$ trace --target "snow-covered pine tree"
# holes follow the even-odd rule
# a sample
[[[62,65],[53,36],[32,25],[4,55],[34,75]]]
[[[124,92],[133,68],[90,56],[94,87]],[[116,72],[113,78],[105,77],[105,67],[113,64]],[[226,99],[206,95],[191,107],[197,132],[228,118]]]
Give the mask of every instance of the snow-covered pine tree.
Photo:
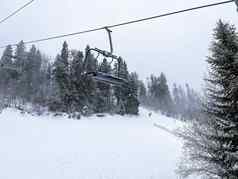
[[[148,105],[153,108],[151,109],[158,110],[160,109],[159,103],[160,99],[159,89],[158,91],[160,81],[159,77],[157,77],[152,74],[148,79]]]
[[[222,147],[222,152],[221,156],[223,160],[224,170],[225,170],[223,175],[226,177],[234,176],[238,178],[238,136],[238,107],[237,103],[238,101],[233,95],[229,95],[229,91],[231,90],[231,84],[234,79],[238,77],[238,68],[236,56],[238,52],[238,38],[237,34],[236,29],[233,25],[229,25],[228,23],[224,23],[220,20],[217,25],[214,36],[215,40],[212,45],[211,50],[212,54],[207,61],[210,66],[210,78],[206,81],[209,83],[209,87],[207,88],[208,102],[206,106],[206,112],[210,115],[214,116],[217,127],[219,131],[218,139]]]
[[[237,59],[238,47],[238,39],[236,30],[234,26],[224,23],[220,20],[217,24],[217,26],[214,31],[214,40],[210,49],[211,54],[207,61],[210,67],[209,78],[207,79],[206,100],[204,107],[205,113],[200,119],[194,122],[192,127],[190,128],[182,135],[185,140],[185,147],[186,159],[180,169],[180,172],[185,176],[195,173],[197,174],[204,175],[211,178],[216,178],[229,179],[238,178],[238,108],[237,104],[238,100],[236,97],[237,93],[231,93],[234,79],[238,77]]]
[[[181,106],[180,108],[181,104],[181,101],[179,93],[179,90],[176,84],[174,82],[172,92],[173,96],[174,106],[174,113],[176,117],[180,117],[181,113],[181,108],[180,110]]]
[[[72,99],[73,101],[74,111],[82,112],[83,108],[86,104],[87,100],[87,95],[86,88],[83,76],[82,77],[83,71],[83,59],[84,57],[83,52],[74,50],[76,51],[71,51],[73,58],[72,62],[70,66],[70,78],[72,86],[72,93],[73,97]]]
[[[157,77],[153,75],[150,76],[148,84],[149,100],[149,104],[153,109],[158,110],[167,115],[172,115],[173,113],[173,103],[172,99],[167,82],[167,81],[166,77],[164,73],[160,73],[162,74],[158,77]]]
[[[30,50],[27,54],[27,56],[24,62],[24,65],[22,69],[21,81],[21,85],[24,93],[22,97],[23,97],[25,101],[29,102],[33,102],[33,99],[36,94],[36,91],[39,87],[39,79],[35,79],[36,76],[41,74],[39,72],[40,65],[37,70],[36,67],[37,67],[36,64],[38,59],[37,58],[37,51],[35,46],[33,45]]]
[[[181,85],[179,85],[178,90],[179,90],[180,102],[181,106],[180,107],[181,114],[183,119],[185,119],[187,106],[188,102],[187,104],[187,97],[186,93],[184,89]]]
[[[138,88],[139,82],[137,73],[134,72],[129,74],[129,78],[128,81],[129,83],[125,90],[126,97],[125,102],[125,106],[126,114],[138,115],[139,111],[138,91]]]
[[[166,114],[167,115],[172,115],[174,110],[173,107],[174,107],[173,104],[172,98],[170,93],[169,88],[168,86],[166,77],[164,73],[161,73],[161,74],[159,78],[159,82],[158,91],[160,98],[159,104],[161,112]]]
[[[186,119],[191,120],[195,118],[196,118],[197,114],[198,116],[200,112],[201,114],[201,105],[202,107],[201,100],[199,94],[194,91],[194,89],[193,89],[188,85],[190,84],[186,84],[186,92],[187,96],[186,97],[187,101],[186,110],[186,115],[183,117]]]
[[[10,96],[14,94],[12,90],[13,90],[12,86],[13,84],[14,74],[16,74],[15,71],[13,71],[10,69],[12,66],[13,61],[12,60],[13,51],[11,45],[7,46],[3,53],[3,54],[0,61],[0,77],[1,75],[0,82],[0,98],[3,106],[4,105],[11,105],[8,103],[12,103],[10,101]]]
[[[25,45],[23,41],[20,41],[17,45],[16,52],[15,50],[15,55],[16,59],[14,60],[14,64],[21,69],[22,67],[23,69],[24,63],[26,59],[27,54]]]
[[[53,78],[52,69],[53,65],[50,63],[50,59],[46,56],[41,54],[41,53],[38,49],[36,56],[36,62],[35,67],[39,74],[34,77],[33,79],[33,83],[36,83],[38,80],[38,84],[36,84],[32,85],[37,87],[33,87],[35,95],[33,99],[34,99],[34,103],[39,104],[43,106],[47,106],[49,105],[54,93],[53,90]]]
[[[143,81],[139,81],[138,88],[138,98],[141,104],[145,106],[146,106],[148,101],[147,100],[147,89]]]
[[[26,102],[25,99],[25,91],[24,91],[26,83],[25,82],[25,76],[23,76],[26,63],[27,59],[27,53],[25,45],[23,41],[22,41],[18,43],[15,53],[15,58],[16,58],[13,63],[14,66],[17,67],[18,70],[16,71],[17,75],[16,88],[15,87],[16,94],[18,98],[18,100],[20,104],[24,104]]]
[[[65,112],[70,112],[71,106],[71,98],[72,96],[70,88],[71,90],[71,88],[69,72],[69,54],[68,45],[65,41],[63,44],[63,47],[60,55],[57,55],[56,60],[54,66],[54,78],[58,87],[59,91],[60,102],[62,103],[62,108],[61,110]]]

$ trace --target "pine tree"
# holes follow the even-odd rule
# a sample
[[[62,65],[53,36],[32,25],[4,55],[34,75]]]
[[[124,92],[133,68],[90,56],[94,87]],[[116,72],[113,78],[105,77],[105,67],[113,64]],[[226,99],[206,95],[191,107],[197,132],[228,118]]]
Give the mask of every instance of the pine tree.
[[[173,103],[172,99],[167,82],[167,81],[166,77],[164,73],[161,73],[160,77],[159,78],[160,83],[159,81],[158,92],[160,97],[159,101],[160,99],[159,103],[161,111],[168,115],[172,115],[173,113]]]
[[[54,77],[56,81],[57,86],[58,84],[59,94],[60,100],[62,104],[62,110],[65,112],[70,112],[71,106],[71,90],[70,92],[71,87],[69,75],[69,53],[68,46],[66,42],[64,42],[63,47],[61,51],[61,55],[57,55],[56,59],[54,66],[55,66],[54,73]]]
[[[16,60],[15,58],[14,64],[21,69],[22,68],[24,67],[24,63],[26,59],[27,54],[25,45],[23,41],[20,41],[17,45],[16,52],[15,50],[15,54]]]
[[[50,63],[50,59],[46,56],[41,53],[40,50],[36,50],[36,55],[33,61],[33,72],[32,81],[34,97],[33,98],[34,103],[38,104],[43,105],[45,106],[49,101],[49,100],[52,95],[52,66]]]
[[[35,92],[33,88],[36,87],[33,85],[39,84],[39,81],[34,83],[33,82],[33,78],[36,74],[35,73],[39,74],[39,71],[34,71],[36,70],[34,67],[34,62],[36,58],[36,53],[37,51],[35,46],[33,45],[31,48],[29,53],[27,53],[27,56],[25,60],[24,61],[24,65],[22,69],[21,81],[21,85],[23,89],[23,93],[24,93],[22,97],[27,101],[32,102],[32,99],[35,94],[34,92]]]
[[[181,99],[179,94],[179,90],[176,84],[174,82],[173,87],[173,88],[172,92],[173,90],[173,95],[174,107],[174,111],[176,116],[178,117],[181,113],[180,104],[181,106]]]
[[[153,75],[152,74],[148,80],[148,96],[149,100],[148,102],[149,106],[156,110],[159,110],[160,108],[159,104],[160,98],[159,87],[160,79],[157,77]]]
[[[128,85],[125,90],[126,97],[125,104],[126,114],[138,115],[139,111],[139,107],[138,94],[138,86],[139,82],[137,73],[134,72],[129,75]]]
[[[173,113],[173,103],[172,99],[167,82],[167,81],[166,77],[164,73],[160,73],[162,74],[158,77],[151,75],[148,83],[149,101],[149,105],[156,110],[160,110],[163,113],[167,115],[172,115]]]
[[[226,23],[219,21],[214,31],[214,40],[211,49],[211,55],[207,61],[210,67],[209,79],[207,79],[207,85],[206,94],[207,98],[204,106],[205,114],[201,119],[194,122],[193,127],[191,128],[184,134],[187,156],[189,160],[184,163],[180,170],[184,175],[188,175],[192,173],[196,173],[208,176],[211,178],[221,178],[229,179],[238,178],[238,158],[237,154],[238,150],[238,113],[237,98],[231,93],[233,80],[238,77],[236,58],[238,51],[238,39],[235,27]]]
[[[13,88],[12,88],[15,71],[11,70],[12,64],[13,63],[12,59],[13,51],[11,45],[7,46],[3,53],[3,54],[0,61],[1,66],[0,67],[0,77],[1,75],[0,82],[0,94],[2,99],[0,100],[4,103],[6,103],[6,101],[7,99],[7,102],[8,104],[4,104],[5,105],[9,105],[9,98],[10,95],[13,94]]]
[[[35,96],[33,99],[34,99],[34,103],[46,107],[47,105],[48,107],[51,102],[52,97],[54,93],[53,90],[53,81],[52,66],[54,66],[50,63],[50,59],[44,56],[41,56],[42,64],[41,63],[40,73],[34,79],[33,83],[37,83],[36,82],[35,80],[37,79],[39,84],[35,86],[38,88],[35,88],[34,86],[34,90]]]
[[[206,107],[206,112],[210,115],[214,116],[216,119],[217,128],[219,129],[219,134],[218,139],[221,145],[223,146],[222,149],[221,159],[223,159],[224,171],[224,177],[234,176],[238,177],[238,168],[236,167],[238,164],[238,158],[235,154],[238,150],[238,112],[238,108],[236,99],[229,95],[230,87],[232,80],[238,76],[238,70],[236,62],[236,56],[238,52],[238,38],[237,33],[235,27],[223,22],[220,20],[218,24],[214,34],[215,40],[211,48],[212,56],[208,58],[208,62],[211,68],[210,75],[210,79],[207,80],[210,86],[207,88],[208,94],[208,103]]]
[[[201,111],[201,103],[200,98],[198,94],[198,93],[195,92],[194,89],[193,89],[188,85],[190,84],[186,84],[187,98],[186,110],[186,114],[185,119],[192,120],[198,115]]]
[[[13,64],[20,70],[17,71],[17,75],[16,88],[15,90],[19,101],[20,103],[24,104],[26,101],[25,94],[26,96],[25,90],[24,92],[26,85],[26,76],[24,74],[24,70],[26,69],[27,59],[27,53],[25,45],[23,41],[22,41],[18,43],[15,53],[15,59]],[[21,102],[20,101],[21,99]]]
[[[75,112],[76,111],[80,111],[81,112],[83,108],[86,104],[87,99],[86,92],[85,93],[86,88],[84,83],[84,79],[82,75],[83,73],[83,59],[84,57],[83,52],[79,51],[72,51],[71,53],[73,57],[73,60],[70,66],[70,76],[72,87],[72,92],[73,98],[72,98]]]
[[[7,90],[7,87],[11,79],[11,71],[10,67],[11,67],[13,62],[12,61],[12,56],[11,58],[13,51],[11,46],[7,46],[3,53],[3,56],[1,58],[1,66],[0,71],[1,75],[0,82],[0,86],[3,91]],[[4,92],[3,92],[4,94],[6,93]]]
[[[147,90],[145,85],[143,81],[139,81],[138,88],[138,95],[139,97],[138,98],[141,104],[143,105],[147,105]]]

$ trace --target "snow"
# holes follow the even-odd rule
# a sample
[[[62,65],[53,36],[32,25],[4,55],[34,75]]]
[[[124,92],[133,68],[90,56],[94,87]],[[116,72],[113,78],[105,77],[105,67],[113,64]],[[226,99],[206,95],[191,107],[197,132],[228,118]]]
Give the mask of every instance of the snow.
[[[182,141],[172,134],[167,131],[155,126],[155,124],[165,127],[170,131],[182,126],[182,123],[173,119],[154,113],[149,117],[149,111],[145,109],[141,108],[140,116],[136,117],[128,116],[121,117],[116,115],[112,116],[108,115],[102,118],[95,116],[78,120],[69,119],[65,116],[54,117],[53,115],[33,116],[29,114],[22,114],[18,111],[14,109],[6,109],[0,115],[0,178],[5,179],[13,179],[17,178],[32,179],[134,179],[175,179],[180,178],[175,174],[175,170],[180,158],[181,154]]]

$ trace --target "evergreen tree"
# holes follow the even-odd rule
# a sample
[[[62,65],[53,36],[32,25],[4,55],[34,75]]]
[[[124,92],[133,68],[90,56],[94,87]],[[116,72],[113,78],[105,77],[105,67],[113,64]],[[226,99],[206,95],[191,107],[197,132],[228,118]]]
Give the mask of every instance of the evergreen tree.
[[[139,81],[138,88],[138,95],[139,97],[138,98],[141,104],[143,105],[147,105],[147,90],[145,85],[143,81]]]
[[[8,45],[4,51],[2,56],[1,59],[1,69],[5,67],[5,66],[7,67],[11,67],[11,66],[13,62],[12,60],[13,50],[11,46],[12,45]]]
[[[13,82],[15,71],[11,69],[13,61],[12,60],[13,51],[11,45],[7,46],[3,53],[3,54],[0,61],[1,66],[0,67],[0,77],[1,75],[0,82],[0,88],[1,100],[4,104],[6,101],[3,99],[7,99],[7,101],[9,101],[9,96],[10,94],[14,94],[12,90],[13,90]],[[8,103],[10,102],[7,102]]]
[[[180,84],[178,88],[180,99],[180,104],[179,109],[182,119],[185,119],[187,106],[187,100],[186,93],[184,89]]]
[[[163,113],[167,115],[172,115],[173,113],[173,103],[172,99],[167,82],[167,81],[166,77],[164,73],[160,73],[162,74],[158,77],[151,75],[148,85],[149,93],[149,103],[155,110],[159,110]]]
[[[15,53],[15,59],[13,64],[18,68],[17,73],[16,89],[15,90],[20,103],[24,104],[26,101],[25,95],[26,95],[25,91],[24,91],[26,87],[26,75],[24,75],[24,72],[27,67],[26,68],[27,60],[27,53],[24,42],[22,41],[18,43]],[[21,103],[20,101],[21,99]]]
[[[181,106],[180,108],[181,104],[181,99],[179,94],[179,90],[176,84],[174,82],[173,87],[173,91],[172,89],[173,93],[174,108],[174,112],[177,117],[181,114],[181,108],[180,110]]]
[[[15,57],[16,59],[14,60],[14,64],[21,69],[24,68],[24,64],[26,59],[27,54],[25,45],[23,41],[20,41],[17,45],[17,47],[15,53]]]
[[[83,73],[83,59],[84,57],[83,52],[79,51],[72,51],[73,60],[70,66],[71,70],[70,76],[72,87],[72,92],[73,98],[72,98],[75,112],[76,111],[82,111],[83,108],[86,104],[87,98],[86,94],[88,94],[85,92],[86,88],[84,83],[84,79],[82,75]]]
[[[148,94],[149,100],[148,102],[149,106],[156,110],[159,110],[160,108],[159,104],[160,98],[160,94],[158,88],[159,90],[159,85],[160,81],[159,77],[157,77],[153,75],[152,74],[148,80]]]
[[[160,101],[159,103],[161,111],[168,115],[172,115],[173,111],[173,103],[169,89],[167,82],[167,81],[166,77],[164,73],[161,73],[160,78],[159,76],[160,81],[158,89],[159,91],[160,97]]]
[[[181,168],[180,172],[186,176],[192,173],[196,173],[208,176],[211,178],[224,178],[229,179],[238,178],[238,158],[237,154],[238,150],[238,113],[237,98],[231,93],[233,80],[238,77],[238,73],[236,60],[236,55],[238,52],[238,39],[235,27],[221,21],[219,21],[214,31],[214,40],[211,49],[211,55],[207,61],[210,67],[209,79],[207,79],[207,88],[206,92],[207,98],[204,106],[205,110],[206,120],[201,119],[196,121],[193,126],[183,135],[186,142],[186,149],[188,161],[185,162]]]
[[[33,77],[36,75],[35,73],[39,74],[39,71],[36,71],[35,67],[34,69],[34,64],[36,57],[36,53],[37,51],[35,46],[33,45],[31,48],[29,53],[27,53],[27,56],[25,60],[24,61],[24,65],[22,69],[21,79],[22,93],[22,98],[27,101],[32,102],[32,99],[35,94],[34,87],[36,86],[33,86],[39,84],[39,81],[35,82],[32,81],[34,81]]]
[[[32,81],[33,85],[33,91],[34,95],[33,99],[34,103],[39,104],[43,106],[46,106],[48,103],[53,94],[52,83],[53,80],[52,75],[52,64],[50,63],[50,59],[44,55],[43,55],[38,49],[36,53],[36,57],[34,60]]]
[[[65,112],[69,112],[71,108],[71,96],[72,98],[71,92],[71,88],[69,72],[69,53],[68,46],[66,42],[64,42],[63,47],[61,51],[61,55],[59,55],[56,57],[54,73],[54,77],[56,81],[57,86],[58,84],[59,94],[60,100],[62,104],[62,110]]]
[[[191,120],[195,118],[201,111],[201,103],[199,95],[191,88],[190,88],[189,84],[186,84],[187,94],[187,98],[186,113],[186,117],[184,118]]]
[[[129,76],[129,80],[128,85],[125,90],[126,92],[126,97],[125,104],[126,114],[138,115],[139,111],[139,107],[138,94],[138,82],[139,82],[137,73],[131,73]]]

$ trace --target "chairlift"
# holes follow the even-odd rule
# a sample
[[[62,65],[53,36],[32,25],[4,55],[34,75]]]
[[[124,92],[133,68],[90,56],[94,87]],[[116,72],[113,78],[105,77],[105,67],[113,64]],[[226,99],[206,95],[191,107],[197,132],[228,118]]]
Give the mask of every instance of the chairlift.
[[[86,53],[85,57],[84,66],[85,71],[84,74],[89,77],[98,82],[104,83],[110,85],[121,87],[122,87],[129,83],[128,82],[127,79],[123,78],[121,78],[119,73],[117,75],[113,75],[109,73],[107,73],[101,72],[97,70],[93,71],[87,71],[86,67],[88,60],[89,55],[92,50],[98,54],[97,57],[101,55],[105,57],[106,58],[111,58],[111,64],[113,61],[117,61],[118,63],[119,64],[121,63],[121,58],[113,54],[113,47],[111,33],[112,31],[107,27],[105,27],[105,29],[107,33],[109,38],[110,48],[110,52],[96,48],[89,48]],[[117,69],[118,73],[120,70],[120,65],[119,65],[118,64]]]

